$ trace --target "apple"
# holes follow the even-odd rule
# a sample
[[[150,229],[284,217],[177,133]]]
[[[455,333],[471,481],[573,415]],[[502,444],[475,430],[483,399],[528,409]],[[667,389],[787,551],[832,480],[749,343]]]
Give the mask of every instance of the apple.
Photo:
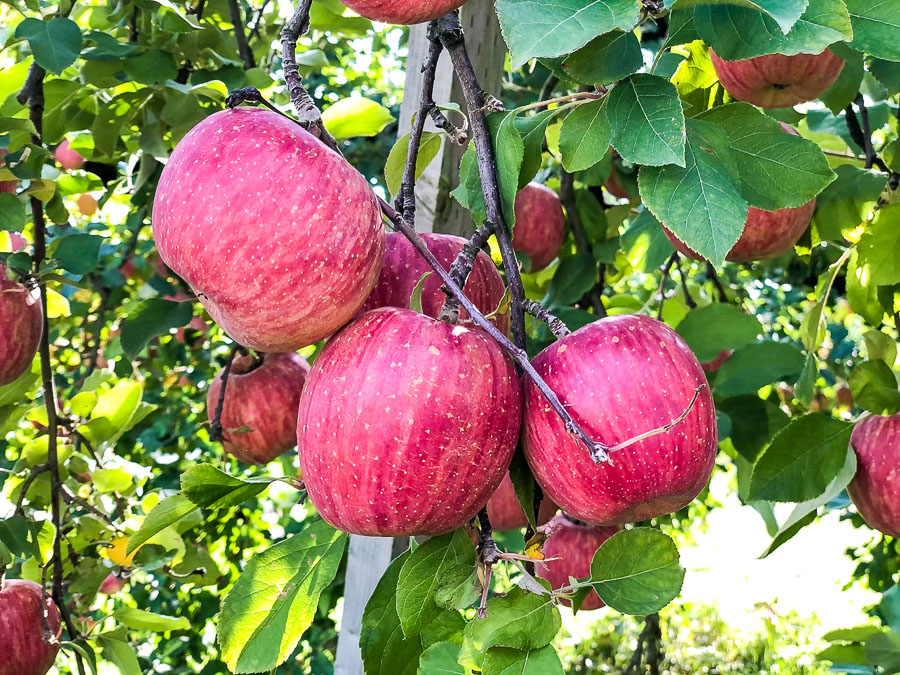
[[[98,209],[98,202],[90,193],[86,193],[79,196],[76,202],[78,208],[82,215],[89,217],[95,214]]]
[[[85,158],[78,152],[71,148],[68,140],[63,140],[57,147],[54,154],[55,159],[64,170],[74,170],[79,168],[85,163]]]
[[[518,500],[512,481],[507,473],[500,485],[490,498],[487,504],[488,516],[494,530],[509,530],[525,527],[528,523],[526,514]],[[541,503],[538,516],[538,526],[542,525],[548,522],[554,515],[559,508],[550,499],[545,497]]]
[[[530,272],[536,272],[548,266],[556,257],[565,236],[565,225],[563,212],[560,200],[553,190],[541,184],[531,182],[519,192],[515,201],[515,223],[512,243],[514,249],[528,255],[531,263]]]
[[[265,354],[261,364],[253,369],[254,359],[249,356],[239,356],[234,359],[226,388],[221,421],[223,432],[223,445],[226,451],[245,463],[257,465],[266,464],[295,445],[297,429],[297,414],[301,393],[309,373],[309,364],[296,353]],[[210,420],[214,415],[221,390],[222,372],[219,372],[210,385],[207,397],[207,410]],[[250,430],[240,430],[243,426]]]
[[[705,362],[701,362],[701,367],[708,372],[716,372],[732,354],[734,350],[726,349],[728,350],[723,350],[718,354],[716,358],[711,361]]]
[[[857,472],[847,488],[850,497],[862,517],[869,526],[892,537],[900,537],[900,413],[889,416],[870,415],[858,423],[853,430],[849,444],[856,453],[858,465]]]
[[[0,675],[45,675],[54,664],[59,648],[59,640],[61,633],[60,615],[57,607],[49,595],[44,596],[40,585],[31,581],[19,579],[0,580],[0,657]],[[44,611],[42,600],[46,610],[46,624],[51,636],[44,635]]]
[[[836,81],[844,66],[844,60],[828,49],[818,54],[799,54],[793,55],[771,54],[738,61],[724,61],[710,48],[710,56],[717,76],[725,90],[735,98],[765,108],[785,108],[816,99]]]
[[[330,336],[357,312],[375,285],[383,259],[385,236],[379,204],[367,180],[342,158],[294,122],[268,110],[244,107],[215,113],[194,127],[178,144],[161,174],[154,201],[152,220],[157,247],[164,262],[192,288],[215,321],[238,343],[263,352],[291,352]]]
[[[403,25],[409,25],[427,22],[441,17],[465,4],[466,0],[348,0],[343,3],[355,12],[374,21]]]
[[[0,386],[10,384],[28,370],[37,351],[43,330],[43,317],[38,289],[30,290],[20,283],[8,279],[6,266],[0,263],[0,324],[3,328],[0,332]]]
[[[101,583],[99,588],[99,592],[108,595],[114,595],[123,589],[125,585],[125,580],[118,576],[114,573],[110,573]]]
[[[14,180],[2,180],[0,183],[0,194],[4,193],[15,194],[17,189],[18,181]],[[8,154],[8,148],[0,148],[0,161]],[[0,162],[0,168],[5,168],[5,162]]]
[[[619,179],[620,175],[620,171],[616,161],[620,157],[616,149],[610,148],[612,152],[612,160],[610,166],[610,174],[604,185],[608,192],[618,199],[631,199],[633,195],[624,187]],[[632,182],[635,180],[632,177]]]
[[[23,249],[27,246],[27,242],[20,233],[12,231],[0,231],[0,252],[17,252]]]
[[[484,331],[445,323],[404,308],[380,308],[364,314],[333,336],[315,362],[301,396],[298,426],[298,447],[302,473],[310,499],[326,521],[345,532],[374,536],[435,535],[451,531],[471,520],[499,486],[508,469],[516,445],[521,419],[521,390],[513,362]]]
[[[621,529],[615,526],[605,527],[588,525],[576,522],[565,514],[561,512],[550,521],[545,529],[550,533],[542,548],[542,552],[546,559],[555,558],[557,560],[548,560],[536,566],[538,576],[549,581],[553,590],[558,589],[569,585],[569,577],[583,579],[591,576],[591,563],[596,552],[603,543]],[[591,590],[581,605],[580,610],[592,610],[606,606],[594,590]],[[560,601],[567,606],[572,606],[567,598]]]
[[[705,386],[685,418],[667,432],[654,435],[613,453],[611,462],[595,464],[583,443],[574,434],[568,433],[561,418],[552,410],[533,382],[526,382],[523,445],[531,470],[547,496],[573,517],[596,525],[617,525],[645,520],[679,510],[693,500],[708,483],[717,451],[716,416],[709,387]],[[684,340],[662,322],[642,315],[617,315],[595,321],[552,344],[535,357],[532,364],[591,438],[611,446],[671,423],[686,410],[698,387],[707,383],[702,368]]]
[[[851,409],[854,404],[854,399],[850,387],[845,383],[838,383],[835,387],[835,398],[838,405]]]
[[[402,233],[389,233],[386,239],[385,258],[377,284],[360,311],[390,306],[395,307],[409,308],[410,296],[423,275],[432,269]],[[484,315],[496,310],[505,292],[505,286],[491,258],[484,251],[479,251],[464,289],[467,296]],[[448,272],[467,239],[453,234],[421,234],[429,249]],[[441,291],[442,283],[433,272],[425,282],[421,297],[423,313],[434,318],[438,317],[447,296]],[[505,333],[508,327],[509,318],[507,314],[498,317],[494,322]],[[465,320],[469,315],[460,307],[460,319]]]

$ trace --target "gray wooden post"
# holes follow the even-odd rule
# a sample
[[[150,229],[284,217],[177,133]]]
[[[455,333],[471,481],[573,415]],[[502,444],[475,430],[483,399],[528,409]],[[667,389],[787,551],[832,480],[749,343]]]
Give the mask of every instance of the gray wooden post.
[[[350,541],[345,583],[343,611],[335,665],[335,675],[360,675],[364,673],[359,647],[361,620],[366,603],[390,561],[407,548],[407,540],[352,535]],[[417,200],[416,229],[421,232],[445,232],[466,235],[475,230],[471,218],[448,193],[458,184],[459,162],[465,149],[445,141],[439,153],[416,183]],[[505,51],[492,0],[471,0],[462,8],[461,21],[466,35],[470,55],[480,82],[487,92],[499,94]],[[418,109],[422,80],[421,68],[427,51],[426,24],[410,27],[409,50],[406,67],[407,77],[399,120],[399,136],[409,133],[411,116]],[[444,53],[439,63],[435,84],[434,99],[437,103],[455,101],[465,110],[462,93],[452,74],[449,58]]]

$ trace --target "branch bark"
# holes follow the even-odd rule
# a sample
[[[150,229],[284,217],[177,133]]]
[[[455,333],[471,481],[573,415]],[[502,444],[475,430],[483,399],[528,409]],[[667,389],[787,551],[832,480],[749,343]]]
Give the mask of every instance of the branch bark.
[[[561,169],[560,186],[560,199],[566,211],[566,218],[573,235],[577,251],[593,256],[589,240],[578,212],[574,189],[574,179],[571,173]],[[607,313],[602,301],[603,281],[605,274],[605,268],[599,283],[593,286],[587,295],[592,308],[598,317],[606,317]]]
[[[234,29],[235,37],[240,57],[243,62],[244,71],[256,67],[255,58],[251,49],[250,49],[238,0],[228,0],[230,16]]]
[[[224,367],[222,375],[222,383],[211,424],[209,436],[211,442],[217,442],[222,440],[223,430],[221,420],[224,404],[227,386],[233,362],[238,352],[242,350],[242,346],[235,342],[231,350],[227,361]]]

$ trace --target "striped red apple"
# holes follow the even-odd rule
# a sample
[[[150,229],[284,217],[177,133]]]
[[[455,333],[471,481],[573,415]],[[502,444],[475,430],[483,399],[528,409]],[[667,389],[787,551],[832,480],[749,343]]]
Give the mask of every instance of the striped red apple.
[[[40,585],[32,581],[17,579],[5,579],[0,582],[0,675],[45,675],[53,665],[60,646],[61,625],[59,611],[52,599],[43,593]],[[46,609],[46,624],[50,634],[45,636],[44,617]]]
[[[850,444],[857,456],[857,472],[848,487],[848,492],[859,513],[869,526],[889,536],[900,537],[900,413],[889,416],[872,415],[865,418],[856,425],[851,436]]]

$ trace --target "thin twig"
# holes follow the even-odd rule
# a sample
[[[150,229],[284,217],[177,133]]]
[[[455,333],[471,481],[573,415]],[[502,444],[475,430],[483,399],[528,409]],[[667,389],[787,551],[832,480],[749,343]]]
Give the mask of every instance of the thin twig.
[[[23,504],[27,493],[35,479],[42,473],[49,471],[49,465],[45,463],[33,467],[30,473],[20,487],[20,493],[17,499],[15,510],[18,513],[24,515],[24,511]]]
[[[485,577],[480,601],[477,613],[478,619],[483,619],[487,617],[486,603],[489,595],[492,570],[493,566],[501,559],[500,551],[497,547],[492,535],[493,530],[489,520],[486,505],[478,512],[479,528],[479,537],[477,549],[477,562],[484,570]]]
[[[691,295],[688,288],[686,275],[682,267],[680,257],[675,259],[675,265],[679,273],[681,287],[684,296],[685,304],[691,309],[696,308],[697,304]]]
[[[692,409],[701,392],[707,386],[705,382],[696,387],[695,391],[687,406],[677,418],[662,426],[640,434],[622,442],[609,447],[608,452],[613,453],[624,449],[636,443],[651,437],[668,431],[685,419]]]
[[[243,18],[238,4],[238,0],[228,0],[230,16],[234,29],[235,37],[240,57],[243,62],[244,71],[256,67],[255,59],[252,51],[249,46],[245,31]]]
[[[711,279],[718,293],[719,302],[727,303],[729,300],[726,290],[721,281],[712,263],[707,262],[706,265],[707,276]]]
[[[579,214],[574,189],[574,177],[570,173],[561,168],[560,185],[560,199],[566,211],[566,218],[572,233],[578,251],[593,257],[591,246]],[[595,315],[602,318],[608,315],[602,301],[605,273],[599,283],[592,286],[587,295]]]
[[[884,161],[874,150],[871,139],[871,133],[865,133],[854,111],[852,104],[848,104],[845,110],[845,119],[848,130],[852,139],[859,147],[863,148],[866,154],[865,168],[870,168],[874,165],[886,173],[892,173],[890,169]],[[868,126],[868,112],[860,96],[856,98],[856,103],[860,106],[861,116],[865,110],[864,116],[864,120]]]
[[[555,104],[565,104],[586,99],[595,100],[603,98],[603,94],[601,94],[596,91],[587,91],[575,93],[560,97],[537,101],[533,103],[522,106],[515,109],[520,113],[525,111],[543,108]]]
[[[551,313],[539,303],[527,298],[523,306],[526,313],[547,324],[550,330],[557,339],[563,338],[572,333],[562,320]]]
[[[460,288],[464,288],[481,248],[486,244],[491,234],[491,228],[486,225],[481,225],[463,246],[451,266],[450,276]],[[445,294],[446,298],[439,315],[440,320],[453,324],[458,321],[459,311],[459,302],[446,286],[441,288]]]
[[[228,381],[234,360],[238,351],[242,349],[241,345],[235,342],[232,347],[227,361],[222,372],[221,387],[213,417],[211,421],[209,436],[211,442],[217,442],[222,439],[223,430],[221,421]]]
[[[662,275],[658,289],[657,294],[660,295],[660,299],[657,316],[660,320],[663,314],[663,310],[665,298],[665,287],[668,280],[671,269],[678,257],[678,253],[674,251],[666,263],[662,268]],[[649,305],[655,295],[648,301]]]

